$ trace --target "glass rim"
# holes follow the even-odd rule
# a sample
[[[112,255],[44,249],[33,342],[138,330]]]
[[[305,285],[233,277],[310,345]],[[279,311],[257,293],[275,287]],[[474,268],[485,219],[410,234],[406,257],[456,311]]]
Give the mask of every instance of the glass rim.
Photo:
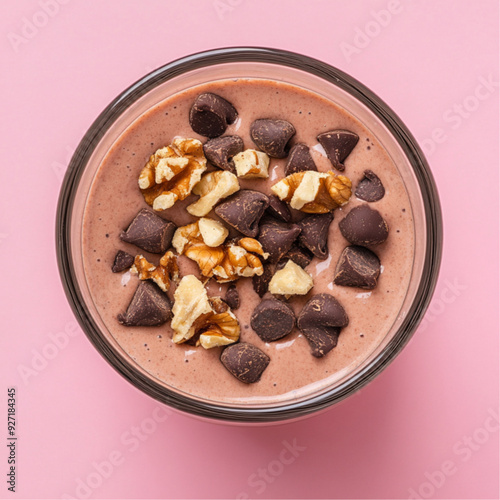
[[[337,68],[308,56],[279,49],[259,47],[229,47],[199,52],[173,61],[162,66],[143,77],[126,89],[105,108],[90,127],[80,142],[70,162],[62,184],[58,202],[56,220],[56,247],[59,272],[68,301],[83,330],[93,345],[112,367],[137,388],[157,400],[179,410],[198,416],[228,422],[252,423],[257,422],[275,422],[301,417],[326,408],[359,390],[381,372],[399,353],[412,337],[428,306],[437,282],[442,252],[442,214],[436,186],[427,161],[416,140],[395,112],[383,101],[360,82]],[[196,400],[168,390],[154,379],[137,372],[121,358],[104,338],[92,318],[84,301],[76,279],[71,249],[71,222],[73,203],[81,177],[93,152],[106,132],[128,107],[157,86],[175,77],[205,67],[223,64],[244,62],[275,64],[299,70],[321,78],[343,90],[368,107],[381,122],[387,127],[406,156],[414,172],[422,198],[427,238],[421,279],[412,304],[398,331],[383,350],[370,363],[341,384],[318,395],[299,402],[286,402],[277,406],[254,408],[244,408]]]

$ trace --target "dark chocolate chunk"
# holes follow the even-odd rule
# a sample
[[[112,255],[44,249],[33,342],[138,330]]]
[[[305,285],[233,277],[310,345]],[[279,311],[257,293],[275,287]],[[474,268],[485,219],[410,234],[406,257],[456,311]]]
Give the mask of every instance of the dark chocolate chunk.
[[[232,104],[223,98],[213,93],[205,93],[199,95],[195,100],[191,108],[189,116],[189,121],[192,128],[195,132],[203,136],[211,138],[220,136],[224,133],[228,125],[234,123],[238,115],[237,111]]]
[[[341,304],[331,295],[324,293],[315,295],[308,301],[302,310],[297,320],[297,325],[309,342],[310,343],[312,355],[316,357],[322,357],[336,346],[340,329],[348,325],[348,318],[346,313]]]
[[[335,168],[340,171],[344,171],[345,167],[343,163],[357,144],[359,137],[355,133],[345,130],[334,130],[318,134],[317,139],[324,149],[330,161]]]
[[[259,239],[265,253],[269,253],[269,262],[274,263],[278,262],[288,251],[300,233],[300,229],[298,225],[294,224],[289,224],[272,220],[268,220],[260,225]]]
[[[164,219],[147,209],[141,209],[125,231],[120,234],[120,239],[125,242],[133,244],[151,253],[164,253],[170,246],[173,235],[176,229],[176,225],[172,222]]]
[[[254,310],[252,314],[250,323],[252,328],[264,342],[270,342],[275,341],[289,334],[292,330],[295,324],[295,317],[291,308],[281,301],[271,298],[262,301]]]
[[[257,119],[251,125],[250,130],[250,134],[253,141],[257,146],[261,150],[271,157],[278,158],[285,158],[288,154],[289,148],[288,144],[290,139],[296,132],[292,124],[284,120],[262,119]]]
[[[298,321],[298,325],[301,330],[304,329],[323,326],[332,327],[338,327],[342,328],[348,325],[349,321],[345,310],[335,297],[327,293],[315,294],[306,304],[299,315]]]
[[[367,204],[363,204],[354,208],[340,221],[339,228],[342,234],[351,244],[364,246],[369,245],[376,245],[383,242],[387,239],[389,229],[387,223],[378,211],[370,208]]]
[[[242,139],[238,136],[234,135],[235,136],[226,136],[212,139],[205,143],[203,147],[204,153],[207,159],[215,166],[221,169],[229,171],[236,175],[236,169],[232,157],[244,150],[244,144]]]
[[[253,287],[255,291],[261,298],[267,293],[269,284],[272,278],[273,274],[270,264],[264,262],[263,267],[263,274],[259,276],[255,275],[252,277],[252,281]]]
[[[170,318],[172,314],[170,301],[168,297],[157,285],[150,281],[141,281],[138,286],[125,313],[118,315],[118,321],[125,326],[157,326],[163,324]]]
[[[269,195],[269,205],[266,211],[270,215],[285,222],[289,222],[291,219],[291,215],[290,210],[287,203],[281,200],[275,195]]]
[[[275,271],[276,272],[284,268],[289,260],[292,260],[285,257],[279,261],[276,266]],[[281,298],[281,296],[277,296],[276,298]]]
[[[355,191],[355,196],[360,199],[367,202],[374,202],[379,200],[383,198],[385,194],[385,189],[382,183],[377,175],[373,171],[369,170],[364,170],[364,177],[359,183]]]
[[[224,349],[221,355],[221,362],[230,373],[242,382],[249,384],[254,383],[260,380],[262,374],[270,362],[270,358],[262,351],[253,345],[246,343],[238,343],[229,346]]]
[[[284,259],[278,263],[277,269],[285,266],[287,260],[291,260],[298,265],[303,268],[308,266],[312,260],[313,256],[312,252],[306,248],[301,247],[293,245],[284,257]],[[281,265],[282,261],[285,264]]]
[[[260,192],[251,190],[241,190],[233,195],[215,208],[215,213],[223,220],[246,236],[254,238],[259,234],[259,222],[269,203],[268,197]]]
[[[328,213],[308,216],[301,220],[298,224],[301,230],[299,237],[299,243],[303,246],[308,249],[317,257],[322,260],[326,259],[328,256],[328,240],[329,228],[334,216],[333,211]]]
[[[134,256],[126,252],[119,250],[116,255],[114,261],[112,268],[112,272],[115,273],[121,272],[128,268],[132,266],[134,262]]]
[[[341,329],[337,327],[331,327],[326,331],[323,329],[312,329],[304,331],[304,335],[308,341],[311,349],[311,353],[314,357],[318,358],[322,357],[332,350],[337,344]]]
[[[317,168],[311,155],[309,151],[309,147],[303,143],[296,143],[290,150],[289,154],[289,158],[285,167],[284,172],[285,176],[287,176],[297,172],[304,171],[308,170],[317,171]]]
[[[336,267],[334,279],[334,283],[337,285],[362,288],[363,289],[371,290],[376,287],[378,278],[380,274],[380,261],[377,255],[367,248],[360,246],[348,246],[343,250]]]
[[[225,295],[224,302],[231,308],[229,309],[235,310],[239,308],[240,304],[240,299],[238,291],[235,284],[231,284],[228,288]]]

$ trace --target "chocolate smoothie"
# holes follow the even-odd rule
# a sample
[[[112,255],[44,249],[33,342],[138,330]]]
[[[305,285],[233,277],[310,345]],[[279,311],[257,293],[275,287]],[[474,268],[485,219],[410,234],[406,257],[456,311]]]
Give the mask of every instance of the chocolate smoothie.
[[[316,94],[282,82],[238,79],[218,81],[187,90],[165,100],[135,121],[112,146],[97,172],[87,201],[83,226],[83,258],[88,285],[96,307],[109,331],[134,362],[172,389],[201,399],[224,403],[272,404],[303,397],[331,384],[351,371],[374,351],[398,317],[407,289],[414,256],[414,229],[410,202],[402,179],[395,165],[384,149],[361,123],[333,103]],[[305,269],[313,279],[313,288],[306,296],[292,296],[288,302],[298,317],[304,305],[314,294],[327,293],[336,298],[346,311],[350,323],[341,330],[337,346],[322,358],[313,357],[308,342],[297,326],[281,340],[266,342],[262,340],[251,327],[251,315],[262,300],[254,290],[251,278],[241,278],[235,282],[241,305],[233,311],[241,327],[240,341],[252,344],[269,356],[270,362],[257,383],[245,384],[233,376],[220,361],[222,346],[209,349],[173,342],[170,321],[160,326],[131,327],[120,324],[116,317],[125,311],[139,283],[138,277],[127,271],[112,274],[111,269],[118,249],[133,255],[143,254],[150,262],[158,262],[158,257],[120,240],[119,236],[141,209],[149,209],[138,186],[139,174],[150,157],[156,150],[172,143],[175,137],[195,138],[205,143],[208,139],[193,132],[189,120],[190,109],[197,96],[206,92],[216,94],[231,102],[238,112],[237,120],[226,128],[224,135],[238,135],[243,140],[245,149],[258,149],[250,134],[250,126],[256,119],[267,118],[287,120],[297,129],[291,143],[306,143],[319,173],[332,171],[332,163],[318,142],[317,135],[333,130],[347,130],[359,135],[359,141],[344,162],[345,171],[340,172],[352,181],[352,195],[348,203],[333,211],[334,216],[328,232],[328,254],[323,261],[315,257]],[[385,192],[381,198],[367,204],[382,215],[389,227],[389,235],[386,241],[372,248],[380,260],[380,274],[376,287],[371,289],[333,284],[336,266],[345,248],[351,245],[340,232],[339,223],[354,207],[366,205],[367,201],[357,198],[355,192],[368,169],[380,180]],[[270,158],[268,179],[239,179],[241,189],[251,189],[270,195],[272,186],[285,177],[284,169],[288,159]],[[197,220],[185,210],[198,197],[191,195],[158,215],[181,226]],[[201,277],[197,264],[182,255],[178,260],[181,276],[192,274]],[[208,295],[224,297],[229,284],[220,284],[211,279],[207,284]],[[176,288],[173,284],[168,293],[171,300]],[[207,216],[219,220],[213,211]],[[364,198],[362,188],[357,193]]]

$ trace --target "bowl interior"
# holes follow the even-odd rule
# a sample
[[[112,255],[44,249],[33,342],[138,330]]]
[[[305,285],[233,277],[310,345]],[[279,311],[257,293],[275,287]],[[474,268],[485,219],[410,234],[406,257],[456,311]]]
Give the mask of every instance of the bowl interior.
[[[58,247],[60,270],[70,302],[86,334],[101,353],[119,372],[140,389],[157,399],[181,410],[206,417],[250,422],[280,420],[302,416],[326,407],[353,393],[369,381],[387,365],[409,340],[427,307],[436,281],[441,249],[441,222],[438,198],[428,166],[414,139],[394,113],[365,87],[336,69],[303,56],[265,49],[229,49],[191,56],[158,69],[129,88],[103,112],[89,130],[74,155],[62,188],[58,214]],[[408,290],[399,313],[392,326],[375,350],[352,370],[339,374],[327,386],[321,385],[301,397],[265,403],[234,402],[229,405],[186,394],[156,378],[132,359],[116,340],[100,316],[85,277],[82,250],[82,223],[89,192],[101,162],[123,132],[143,114],[174,94],[204,83],[235,78],[269,79],[292,84],[320,95],[348,111],[382,144],[398,169],[410,200],[414,224],[414,256]]]

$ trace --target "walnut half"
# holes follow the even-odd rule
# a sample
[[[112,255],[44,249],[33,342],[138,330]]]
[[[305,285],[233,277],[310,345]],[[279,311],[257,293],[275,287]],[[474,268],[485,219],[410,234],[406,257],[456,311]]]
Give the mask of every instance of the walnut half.
[[[292,174],[286,177],[271,187],[272,192],[281,199],[289,203],[292,208],[308,213],[326,213],[336,208],[345,204],[349,201],[351,194],[351,180],[342,175],[337,175],[330,171],[325,173],[313,171],[301,171]]]
[[[183,200],[188,197],[196,184],[200,181],[202,173],[206,170],[206,159],[203,152],[203,145],[199,140],[178,137],[173,140],[172,144],[158,150],[152,155],[140,174],[139,179],[139,186],[146,202],[156,211],[165,210],[173,206],[176,201]]]
[[[200,230],[200,221],[180,227],[176,231],[171,243],[179,255],[183,254],[198,264],[201,274],[206,277],[214,277],[218,282],[222,283],[236,280],[240,277],[251,277],[255,275],[260,276],[264,271],[261,258],[267,259],[268,254],[264,252],[261,245],[257,240],[250,238],[241,238],[240,240],[223,243],[218,246],[211,246],[212,241],[205,241],[203,234]]]

